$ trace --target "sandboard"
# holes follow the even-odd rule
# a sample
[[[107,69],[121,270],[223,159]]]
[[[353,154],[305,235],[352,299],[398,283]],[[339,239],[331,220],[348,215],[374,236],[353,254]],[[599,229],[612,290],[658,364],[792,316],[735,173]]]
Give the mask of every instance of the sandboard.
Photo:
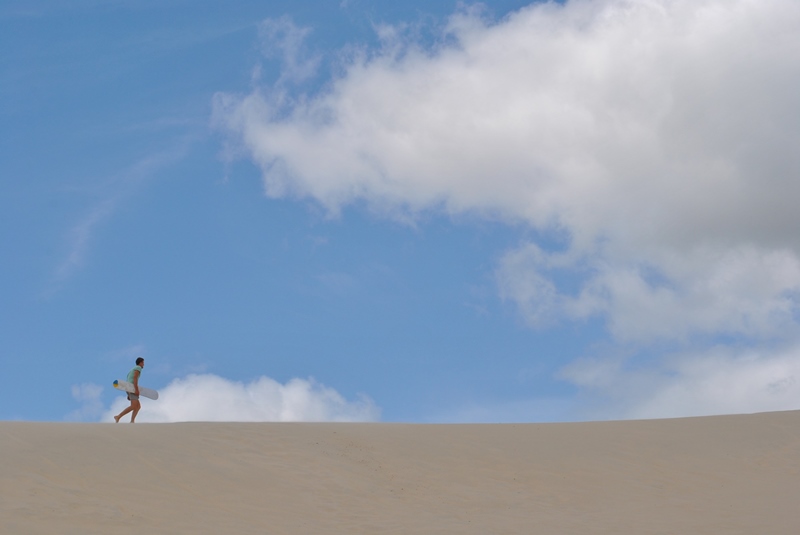
[[[135,393],[135,388],[133,384],[125,381],[119,380],[115,380],[112,385],[117,389],[129,393]],[[155,390],[140,386],[139,391],[140,395],[154,400],[157,400],[159,396],[158,392]]]

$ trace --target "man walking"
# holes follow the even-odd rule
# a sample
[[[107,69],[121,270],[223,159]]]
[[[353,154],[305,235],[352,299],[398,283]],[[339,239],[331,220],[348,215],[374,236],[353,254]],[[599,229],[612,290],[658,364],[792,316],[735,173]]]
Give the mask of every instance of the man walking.
[[[128,393],[128,398],[131,402],[130,406],[125,409],[118,415],[114,416],[115,422],[119,422],[122,417],[130,412],[132,412],[130,423],[135,423],[135,419],[141,407],[139,399],[139,390],[138,381],[144,366],[144,359],[140,357],[136,359],[136,366],[128,373],[126,381],[134,385],[135,393]]]

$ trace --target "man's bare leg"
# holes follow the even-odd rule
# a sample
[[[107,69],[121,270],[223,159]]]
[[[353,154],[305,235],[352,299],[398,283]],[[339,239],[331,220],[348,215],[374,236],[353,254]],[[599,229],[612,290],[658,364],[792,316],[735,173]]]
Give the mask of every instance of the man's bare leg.
[[[118,423],[121,418],[125,415],[132,411],[134,409],[133,405],[134,401],[132,401],[130,406],[125,409],[118,415],[114,416],[115,422]]]
[[[131,408],[133,410],[130,423],[135,423],[135,419],[141,407],[140,402],[139,400],[132,400]]]

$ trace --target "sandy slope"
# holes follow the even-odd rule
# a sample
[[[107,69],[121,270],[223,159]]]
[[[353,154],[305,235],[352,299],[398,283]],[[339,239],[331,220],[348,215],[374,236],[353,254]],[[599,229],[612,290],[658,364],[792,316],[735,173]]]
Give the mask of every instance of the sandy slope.
[[[337,533],[612,534],[710,534],[795,535],[800,533],[800,411],[751,415],[651,421],[536,425],[265,424],[219,423],[152,424],[77,424],[0,422],[0,533],[206,533],[333,534]]]

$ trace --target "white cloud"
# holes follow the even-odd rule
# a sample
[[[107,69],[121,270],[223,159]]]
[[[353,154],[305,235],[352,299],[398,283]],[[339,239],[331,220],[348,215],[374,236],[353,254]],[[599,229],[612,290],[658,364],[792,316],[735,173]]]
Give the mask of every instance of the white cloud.
[[[486,20],[475,10],[454,14],[436,46],[425,48],[406,33],[381,30],[390,43],[377,50],[352,56],[321,93],[288,97],[281,87],[262,87],[245,96],[217,95],[216,118],[260,167],[268,196],[311,198],[335,213],[345,204],[363,202],[391,217],[408,217],[427,210],[477,214],[531,226],[545,236],[566,237],[557,253],[539,245],[525,245],[507,254],[497,270],[502,296],[518,303],[531,323],[542,325],[563,319],[604,318],[613,341],[644,347],[665,341],[691,342],[696,337],[730,336],[751,338],[752,346],[797,335],[800,288],[800,211],[795,206],[800,193],[800,5],[796,0],[570,0],[533,4],[496,22]]]
[[[559,230],[569,236],[570,254],[559,259],[567,269],[586,262],[604,272],[601,286],[617,292],[621,309],[603,305],[616,329],[625,337],[625,291],[641,296],[648,288],[632,289],[643,266],[659,272],[696,268],[671,281],[691,293],[726,258],[750,246],[751,264],[768,263],[778,254],[786,265],[797,264],[799,213],[793,201],[800,197],[800,100],[800,4],[791,0],[614,0],[535,4],[491,25],[470,11],[453,16],[447,32],[453,43],[425,51],[411,43],[354,58],[325,93],[293,100],[275,98],[263,87],[244,97],[219,95],[216,114],[262,168],[268,195],[311,197],[335,211],[344,203],[362,200],[390,212],[441,209],[451,213],[470,211],[526,222],[544,231]],[[791,276],[776,293],[794,291],[798,282]],[[689,258],[682,267],[667,265],[681,256]],[[546,277],[536,291],[549,291]],[[691,298],[674,306],[692,306]],[[677,333],[692,328],[678,324]]]
[[[261,377],[248,383],[236,382],[211,374],[202,374],[176,379],[159,392],[159,398],[156,402],[143,398],[141,411],[137,417],[137,422],[222,421],[256,422],[261,421],[372,421],[378,419],[380,411],[370,399],[364,396],[354,401],[348,401],[333,389],[320,384],[313,380],[293,379],[283,385],[268,377]],[[101,420],[109,421],[129,403],[121,395],[105,413]]]
[[[604,359],[574,363],[564,371],[564,378],[598,396],[599,405],[593,406],[591,417],[620,418],[653,418],[800,409],[800,345],[794,344],[779,348],[734,348],[721,346],[700,352],[691,352],[675,355],[665,360],[660,368],[625,369],[625,361]]]
[[[601,314],[608,318],[610,332],[617,340],[625,342],[643,342],[657,340],[684,340],[696,334],[723,334],[767,338],[797,332],[796,317],[800,292],[800,259],[790,250],[765,250],[750,246],[723,248],[700,248],[684,251],[682,255],[666,254],[651,257],[646,261],[613,264],[603,254],[576,259],[568,253],[547,253],[535,245],[531,244],[503,256],[498,271],[498,282],[503,296],[517,302],[528,320],[537,327],[562,318],[579,319]],[[558,287],[554,280],[558,275],[580,280],[580,287],[571,293]]]
[[[280,104],[270,100],[268,88],[242,98],[223,96],[219,114],[262,167],[268,191],[274,195],[294,194],[312,197],[332,208],[360,199],[417,210],[440,206],[454,212],[469,210],[491,211],[544,226],[561,223],[582,243],[600,236],[632,240],[694,241],[698,229],[725,237],[750,238],[775,233],[795,240],[773,209],[792,207],[785,194],[799,191],[796,182],[799,105],[792,89],[798,86],[800,5],[791,0],[719,0],[577,1],[533,5],[492,26],[469,14],[454,16],[449,31],[456,44],[427,52],[414,47],[357,57],[325,93]],[[741,209],[746,207],[768,218],[743,218]],[[798,221],[796,210],[782,210],[780,215]]]

